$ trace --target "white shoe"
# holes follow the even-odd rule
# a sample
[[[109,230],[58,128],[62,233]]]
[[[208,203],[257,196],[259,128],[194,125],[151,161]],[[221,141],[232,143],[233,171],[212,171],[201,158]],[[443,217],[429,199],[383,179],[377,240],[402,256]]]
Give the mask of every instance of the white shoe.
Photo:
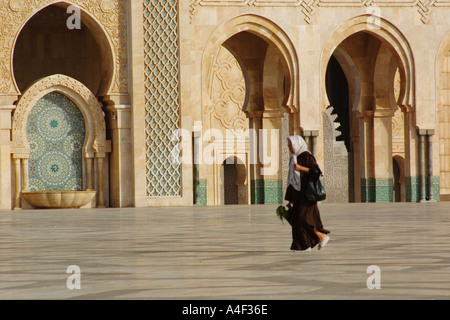
[[[321,242],[319,242],[319,249],[318,247],[319,251],[323,246],[324,248],[330,239],[330,236],[328,235],[327,235],[325,240]]]
[[[304,250],[294,250],[292,251],[296,253],[301,252],[299,253],[304,252],[310,252],[311,251],[311,247],[308,248]]]

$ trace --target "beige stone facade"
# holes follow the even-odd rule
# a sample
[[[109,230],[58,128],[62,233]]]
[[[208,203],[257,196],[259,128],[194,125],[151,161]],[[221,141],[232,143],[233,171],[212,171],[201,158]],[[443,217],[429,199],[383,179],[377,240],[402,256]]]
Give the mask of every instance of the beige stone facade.
[[[1,210],[47,206],[121,207],[282,203],[286,184],[288,154],[285,137],[292,134],[303,134],[322,168],[330,202],[450,201],[450,1],[226,0],[84,0],[62,1],[40,0],[0,0],[0,178]],[[78,108],[84,121],[81,125],[72,121],[71,102]],[[95,197],[86,197],[86,192],[95,191]]]

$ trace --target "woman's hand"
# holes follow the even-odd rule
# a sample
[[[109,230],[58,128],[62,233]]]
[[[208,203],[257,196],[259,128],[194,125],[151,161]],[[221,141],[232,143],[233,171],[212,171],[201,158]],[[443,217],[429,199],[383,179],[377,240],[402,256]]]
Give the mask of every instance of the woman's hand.
[[[295,164],[295,170],[306,173],[310,173],[309,172],[310,169],[307,167],[302,166],[298,164]]]

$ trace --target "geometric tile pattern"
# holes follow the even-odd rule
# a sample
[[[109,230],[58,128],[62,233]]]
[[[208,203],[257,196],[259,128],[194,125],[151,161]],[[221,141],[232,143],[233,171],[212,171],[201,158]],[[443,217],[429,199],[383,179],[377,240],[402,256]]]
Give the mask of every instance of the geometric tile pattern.
[[[41,98],[33,108],[28,118],[27,127],[27,137],[30,145],[31,151],[29,162],[29,187],[31,191],[66,190],[82,190],[82,149],[85,138],[85,126],[83,117],[79,109],[72,101],[62,94],[56,92],[52,92]]]
[[[283,203],[285,187],[284,189],[283,185],[283,181],[280,179],[265,180],[263,179],[259,179],[255,180],[251,180],[251,204],[279,204]]]
[[[201,205],[206,205],[207,203],[207,180],[205,179],[198,179],[197,183],[197,187],[195,192],[194,195],[194,204]]]
[[[416,202],[420,201],[420,193],[421,185],[419,177],[405,177],[406,202]],[[440,201],[440,178],[437,176],[432,176],[432,183],[431,190],[434,201]],[[425,193],[424,198],[427,200],[428,191],[430,187],[428,181],[428,177],[425,180]]]
[[[393,202],[393,179],[391,178],[384,179],[366,178],[361,178],[361,202]]]
[[[178,23],[178,1],[174,0],[163,1],[157,0],[144,0],[143,14],[144,18],[144,47],[145,55],[144,59],[145,87],[145,112],[146,148],[146,174],[147,196],[181,196],[181,165],[178,161],[174,161],[173,153],[178,144],[178,139],[174,139],[174,134],[179,128],[180,117],[179,92],[179,46]]]

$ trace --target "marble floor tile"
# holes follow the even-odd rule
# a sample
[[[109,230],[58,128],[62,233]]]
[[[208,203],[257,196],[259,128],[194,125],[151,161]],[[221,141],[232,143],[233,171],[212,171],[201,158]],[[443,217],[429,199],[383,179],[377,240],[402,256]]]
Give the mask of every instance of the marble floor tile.
[[[262,299],[277,300],[340,299],[450,299],[450,202],[427,203],[321,204],[319,208],[325,228],[331,230],[331,242],[322,250],[314,249],[310,252],[294,253],[290,251],[291,231],[289,223],[279,221],[275,214],[276,205],[201,207],[100,209],[90,210],[28,210],[0,212],[0,299]],[[368,271],[368,266],[379,266],[380,289],[368,289],[367,282],[371,275]],[[80,289],[69,289],[67,282],[73,274],[67,272],[69,266],[78,266]]]

